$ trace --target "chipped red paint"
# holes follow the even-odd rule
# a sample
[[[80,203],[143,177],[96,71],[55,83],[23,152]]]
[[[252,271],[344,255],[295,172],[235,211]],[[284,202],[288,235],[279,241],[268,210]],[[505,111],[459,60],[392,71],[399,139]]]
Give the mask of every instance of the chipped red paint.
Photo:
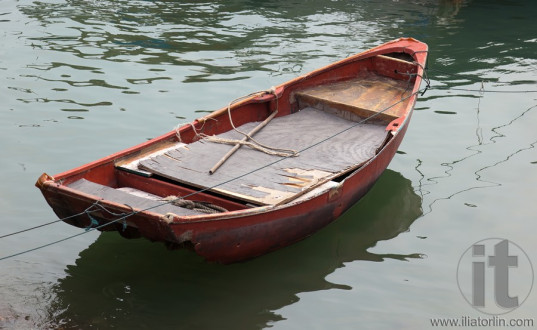
[[[265,118],[277,104],[280,117],[297,110],[296,105],[289,102],[294,91],[327,82],[347,79],[355,75],[365,67],[373,64],[364,60],[372,56],[396,52],[410,54],[419,65],[412,66],[417,74],[410,99],[403,115],[388,126],[393,135],[375,157],[349,175],[335,187],[318,196],[299,202],[292,202],[284,205],[247,208],[242,204],[204,193],[196,194],[195,198],[224,205],[230,212],[208,215],[185,216],[166,218],[159,214],[148,211],[143,211],[128,217],[123,221],[113,222],[118,217],[104,211],[93,212],[91,216],[103,224],[114,222],[99,229],[105,231],[116,230],[123,236],[130,238],[144,237],[150,240],[164,242],[171,247],[188,247],[208,260],[227,263],[249,259],[294,243],[311,235],[337,218],[364,196],[387,167],[397,150],[405,134],[417,96],[427,55],[427,44],[408,38],[396,40],[340,61],[292,80],[276,87],[277,100],[270,94],[250,97],[232,106],[233,112],[238,114],[236,125]],[[35,183],[59,218],[80,214],[64,221],[75,226],[86,227],[91,223],[84,211],[96,202],[96,197],[70,188],[65,185],[82,178],[111,187],[136,187],[161,196],[176,194],[183,195],[194,192],[187,188],[153,179],[130,174],[115,168],[115,163],[130,155],[141,153],[150,148],[177,140],[176,132],[172,131],[160,137],[66,172],[50,177],[44,173]],[[194,121],[192,125],[208,134],[215,134],[231,129],[225,107],[207,116]],[[132,213],[130,207],[107,200],[100,200],[100,205],[115,213]],[[180,129],[181,141],[188,143],[195,141],[196,137],[190,125],[186,125]],[[397,69],[408,71],[412,68],[394,68],[384,62],[376,65],[387,75],[397,75]],[[218,121],[208,119],[217,117]]]

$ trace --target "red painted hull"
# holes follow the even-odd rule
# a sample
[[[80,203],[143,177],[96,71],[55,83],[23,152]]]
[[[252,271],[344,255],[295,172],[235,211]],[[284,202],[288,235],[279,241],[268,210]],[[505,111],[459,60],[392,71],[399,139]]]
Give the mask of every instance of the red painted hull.
[[[391,128],[392,137],[374,157],[343,179],[338,186],[312,198],[299,202],[286,204],[274,207],[267,206],[251,208],[244,208],[232,201],[202,193],[196,195],[197,199],[223,203],[230,212],[208,215],[184,216],[166,220],[159,214],[148,211],[143,211],[129,216],[123,220],[117,221],[118,213],[128,214],[132,211],[128,206],[105,200],[99,202],[105,209],[90,213],[103,226],[99,230],[116,230],[125,237],[144,237],[151,240],[164,242],[171,247],[188,247],[208,260],[227,263],[249,259],[292,244],[309,236],[336,219],[365,195],[386,168],[396,152],[408,127],[411,114],[417,97],[427,53],[427,45],[412,39],[399,39],[328,66],[278,86],[279,100],[285,100],[297,89],[318,84],[322,81],[344,79],[354,75],[360,68],[352,63],[359,63],[363,66],[364,59],[381,54],[400,52],[410,54],[418,64],[411,97],[406,110]],[[96,201],[95,197],[67,187],[69,183],[83,178],[112,187],[126,185],[148,189],[163,196],[180,192],[184,194],[193,191],[170,183],[148,178],[143,178],[117,170],[114,166],[118,159],[141,152],[156,144],[176,140],[176,132],[169,132],[161,137],[72,170],[51,177],[44,174],[36,184],[59,218],[71,217],[64,222],[80,227],[87,227],[91,222],[85,211]],[[266,96],[246,100],[237,106],[245,109],[240,120],[245,122],[258,120],[266,116],[268,109],[266,103],[275,102]],[[225,119],[225,108],[209,115],[219,119],[216,125],[202,117],[193,123],[196,128],[204,124],[207,134],[214,134],[231,129]],[[181,138],[188,143],[196,139],[190,125],[181,128]],[[282,103],[277,105],[282,116],[291,113],[293,105]]]

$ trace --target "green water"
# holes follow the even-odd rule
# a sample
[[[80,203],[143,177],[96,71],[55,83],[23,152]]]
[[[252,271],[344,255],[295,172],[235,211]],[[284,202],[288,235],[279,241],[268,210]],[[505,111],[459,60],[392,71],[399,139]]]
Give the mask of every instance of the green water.
[[[57,219],[33,184],[42,172],[56,174],[151,138],[223,106],[236,97],[273,86],[331,62],[401,36],[411,36],[429,44],[429,74],[432,89],[419,99],[407,134],[398,154],[372,191],[339,220],[313,236],[293,246],[245,263],[224,266],[207,263],[188,251],[167,251],[163,246],[143,240],[124,240],[114,233],[91,233],[0,262],[0,328],[123,329],[143,328],[154,329],[254,329],[270,327],[281,329],[342,329],[431,328],[430,318],[486,317],[467,303],[458,288],[456,277],[459,259],[474,242],[491,237],[507,238],[521,247],[537,267],[536,215],[537,171],[537,28],[537,1],[386,1],[219,1],[205,2],[81,0],[0,1],[0,236]],[[79,229],[61,223],[0,239],[0,258],[79,233]],[[502,316],[508,318],[536,318],[537,294],[535,289],[518,309]]]

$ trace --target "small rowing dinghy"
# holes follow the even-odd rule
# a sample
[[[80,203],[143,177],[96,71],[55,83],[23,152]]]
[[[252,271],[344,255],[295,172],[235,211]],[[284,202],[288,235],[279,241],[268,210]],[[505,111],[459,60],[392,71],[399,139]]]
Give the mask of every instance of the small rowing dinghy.
[[[226,263],[244,260],[284,247],[307,237],[336,219],[363,196],[387,167],[404,137],[417,98],[427,55],[427,45],[410,38],[402,38],[347,58],[262,92],[254,93],[233,102],[223,108],[152,140],[85,165],[54,176],[43,174],[36,183],[55,213],[66,222],[77,227],[119,232],[123,236],[129,238],[144,237],[150,240],[163,242],[171,248],[184,247],[191,249],[208,260]]]

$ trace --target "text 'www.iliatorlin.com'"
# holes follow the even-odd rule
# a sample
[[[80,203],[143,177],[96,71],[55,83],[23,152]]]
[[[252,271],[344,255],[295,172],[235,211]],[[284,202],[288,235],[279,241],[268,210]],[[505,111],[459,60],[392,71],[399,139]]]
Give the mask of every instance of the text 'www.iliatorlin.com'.
[[[505,318],[501,318],[496,316],[487,318],[483,317],[475,317],[464,316],[456,318],[434,318],[430,319],[431,325],[434,327],[505,327],[521,327],[534,327],[534,318],[515,318],[511,319]]]

